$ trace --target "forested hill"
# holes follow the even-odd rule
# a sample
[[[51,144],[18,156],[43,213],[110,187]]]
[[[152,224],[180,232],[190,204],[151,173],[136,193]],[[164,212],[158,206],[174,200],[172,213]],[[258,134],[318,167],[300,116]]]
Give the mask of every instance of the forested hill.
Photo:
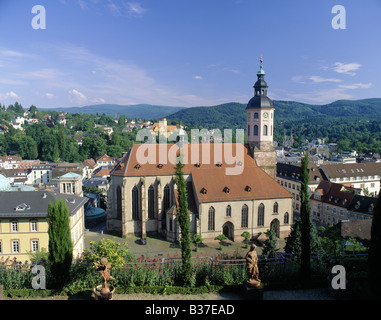
[[[100,104],[98,105],[92,105],[81,107],[72,107],[51,109],[49,110],[56,111],[61,111],[71,113],[78,113],[97,114],[102,115],[103,113],[108,116],[116,116],[124,115],[128,119],[134,118],[141,119],[159,119],[164,117],[168,114],[171,114],[186,108],[184,107],[175,107],[152,105],[146,104],[128,105],[106,104]]]
[[[339,100],[329,104],[323,105],[314,105],[291,101],[273,101],[275,109],[275,119],[276,123],[283,123],[314,119],[315,118],[326,119],[339,118],[336,120],[352,120],[357,119],[370,120],[381,119],[381,98],[373,98],[375,99],[353,100]],[[234,103],[227,103],[209,107],[195,107],[183,109],[167,116],[167,119],[172,120],[181,121],[192,126],[198,126],[206,128],[246,128],[246,104]]]

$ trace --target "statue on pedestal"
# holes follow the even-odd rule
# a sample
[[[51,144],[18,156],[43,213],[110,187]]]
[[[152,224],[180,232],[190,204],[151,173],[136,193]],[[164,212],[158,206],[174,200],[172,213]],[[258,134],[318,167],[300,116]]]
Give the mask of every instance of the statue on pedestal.
[[[248,278],[246,282],[246,286],[248,287],[255,288],[259,287],[261,283],[261,281],[259,278],[259,270],[257,265],[258,259],[257,254],[255,250],[257,245],[253,244],[252,244],[249,251],[246,255],[245,260],[246,258],[246,267]]]
[[[99,264],[94,262],[93,264],[99,273],[102,277],[102,286],[97,286],[94,290],[95,295],[98,300],[108,300],[112,299],[112,295],[115,290],[114,286],[108,285],[107,286],[107,281],[110,280],[116,280],[110,274],[109,269],[110,271],[111,266],[108,262],[107,258],[101,258],[101,263]],[[101,289],[98,287],[102,287]]]

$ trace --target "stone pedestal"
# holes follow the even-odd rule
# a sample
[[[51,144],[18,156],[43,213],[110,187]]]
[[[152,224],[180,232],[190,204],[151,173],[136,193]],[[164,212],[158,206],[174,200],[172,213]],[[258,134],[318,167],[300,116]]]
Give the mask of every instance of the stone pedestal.
[[[112,300],[112,297],[115,290],[115,287],[111,285],[110,286],[106,288],[102,288],[102,285],[100,285],[93,289],[94,296],[96,300]]]
[[[253,300],[263,300],[263,290],[264,292],[263,285],[261,284],[256,287],[252,287],[245,281],[243,284],[244,288],[244,292],[246,299]]]

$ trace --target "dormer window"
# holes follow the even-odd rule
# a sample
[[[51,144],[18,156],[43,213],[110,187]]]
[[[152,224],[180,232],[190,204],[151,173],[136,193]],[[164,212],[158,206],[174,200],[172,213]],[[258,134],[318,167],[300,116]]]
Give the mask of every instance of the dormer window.
[[[229,193],[230,191],[230,190],[226,185],[225,188],[222,190],[226,193]]]
[[[136,170],[140,169],[141,165],[139,163],[135,165],[135,169],[138,169]]]
[[[156,166],[160,169],[164,168],[163,167],[163,164],[159,164]]]
[[[247,185],[245,188],[246,193],[247,192],[251,192],[251,187]]]
[[[202,194],[207,194],[207,189],[203,187],[200,192]]]
[[[219,162],[216,164],[218,167],[222,167],[222,164],[223,163]]]
[[[195,167],[199,168],[200,167],[200,163],[198,161],[195,165]]]
[[[15,208],[16,211],[20,211],[29,210],[31,209],[30,205],[28,205],[24,203],[19,205]]]

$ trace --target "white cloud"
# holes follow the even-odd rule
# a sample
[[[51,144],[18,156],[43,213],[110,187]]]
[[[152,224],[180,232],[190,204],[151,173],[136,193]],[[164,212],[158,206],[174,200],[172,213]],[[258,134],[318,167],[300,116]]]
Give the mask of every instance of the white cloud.
[[[87,3],[86,5],[85,1],[81,0],[77,0],[78,3],[81,8],[82,9],[86,9],[87,7]]]
[[[237,69],[233,69],[226,67],[223,69],[225,71],[232,72],[233,73],[238,74],[241,72]]]
[[[7,100],[10,99],[18,99],[21,97],[19,96],[14,92],[12,91],[9,92],[4,93],[0,93],[0,99],[2,102]]]
[[[346,85],[339,85],[340,88],[347,89],[366,89],[371,87],[374,85],[371,83],[366,84],[360,83],[354,83],[356,84]]]
[[[309,79],[315,83],[328,82],[342,82],[342,80],[341,79],[333,78],[324,78],[320,76],[310,76]]]
[[[34,80],[56,80],[60,77],[66,75],[66,74],[56,69],[52,68],[45,68],[43,69],[23,72],[11,74],[19,79],[21,78],[23,79]]]
[[[192,78],[198,80],[202,80],[203,79],[202,76],[198,75],[196,75]]]
[[[357,73],[351,72],[357,70],[361,67],[361,64],[355,62],[351,63],[346,63],[336,62],[335,64],[334,62],[334,67],[331,69],[338,73],[345,74],[353,76]]]
[[[21,52],[7,49],[2,49],[4,50],[0,50],[0,56],[3,57],[14,57],[19,58],[28,56],[28,54],[25,54]]]
[[[63,58],[69,61],[75,70],[76,66],[80,69],[84,69],[96,71],[97,78],[92,73],[86,84],[86,96],[89,101],[101,98],[111,103],[123,104],[144,103],[151,103],[176,106],[183,105],[189,106],[193,101],[197,101],[203,105],[210,102],[197,97],[187,92],[183,92],[158,82],[139,66],[131,62],[115,60],[95,54],[82,47],[68,46],[58,48],[58,49]],[[79,84],[75,84],[68,88],[69,91],[73,88],[79,88],[83,85]]]
[[[45,96],[46,97],[50,99],[55,98],[55,95],[51,93],[46,93]]]
[[[302,100],[314,103],[321,103],[319,104],[329,103],[333,101],[340,100],[344,100],[353,98],[353,96],[344,91],[346,90],[342,88],[335,88],[333,89],[319,90],[317,91],[305,93],[295,94],[290,94],[289,97],[290,98],[298,101]]]
[[[101,98],[93,98],[89,100],[91,101],[89,102],[98,104],[102,103],[105,103],[105,99]]]
[[[70,102],[76,104],[81,105],[87,102],[88,100],[86,96],[82,93],[75,89],[69,91],[69,95],[68,97]]]
[[[295,76],[291,78],[292,81],[297,82],[303,84],[319,83],[326,82],[336,82],[334,83],[342,82],[342,80],[341,79],[333,78],[324,78],[320,76]]]
[[[142,8],[140,4],[141,3],[133,2],[128,2],[127,4],[127,8],[129,13],[132,14],[136,16],[142,16],[146,11],[146,9]]]

